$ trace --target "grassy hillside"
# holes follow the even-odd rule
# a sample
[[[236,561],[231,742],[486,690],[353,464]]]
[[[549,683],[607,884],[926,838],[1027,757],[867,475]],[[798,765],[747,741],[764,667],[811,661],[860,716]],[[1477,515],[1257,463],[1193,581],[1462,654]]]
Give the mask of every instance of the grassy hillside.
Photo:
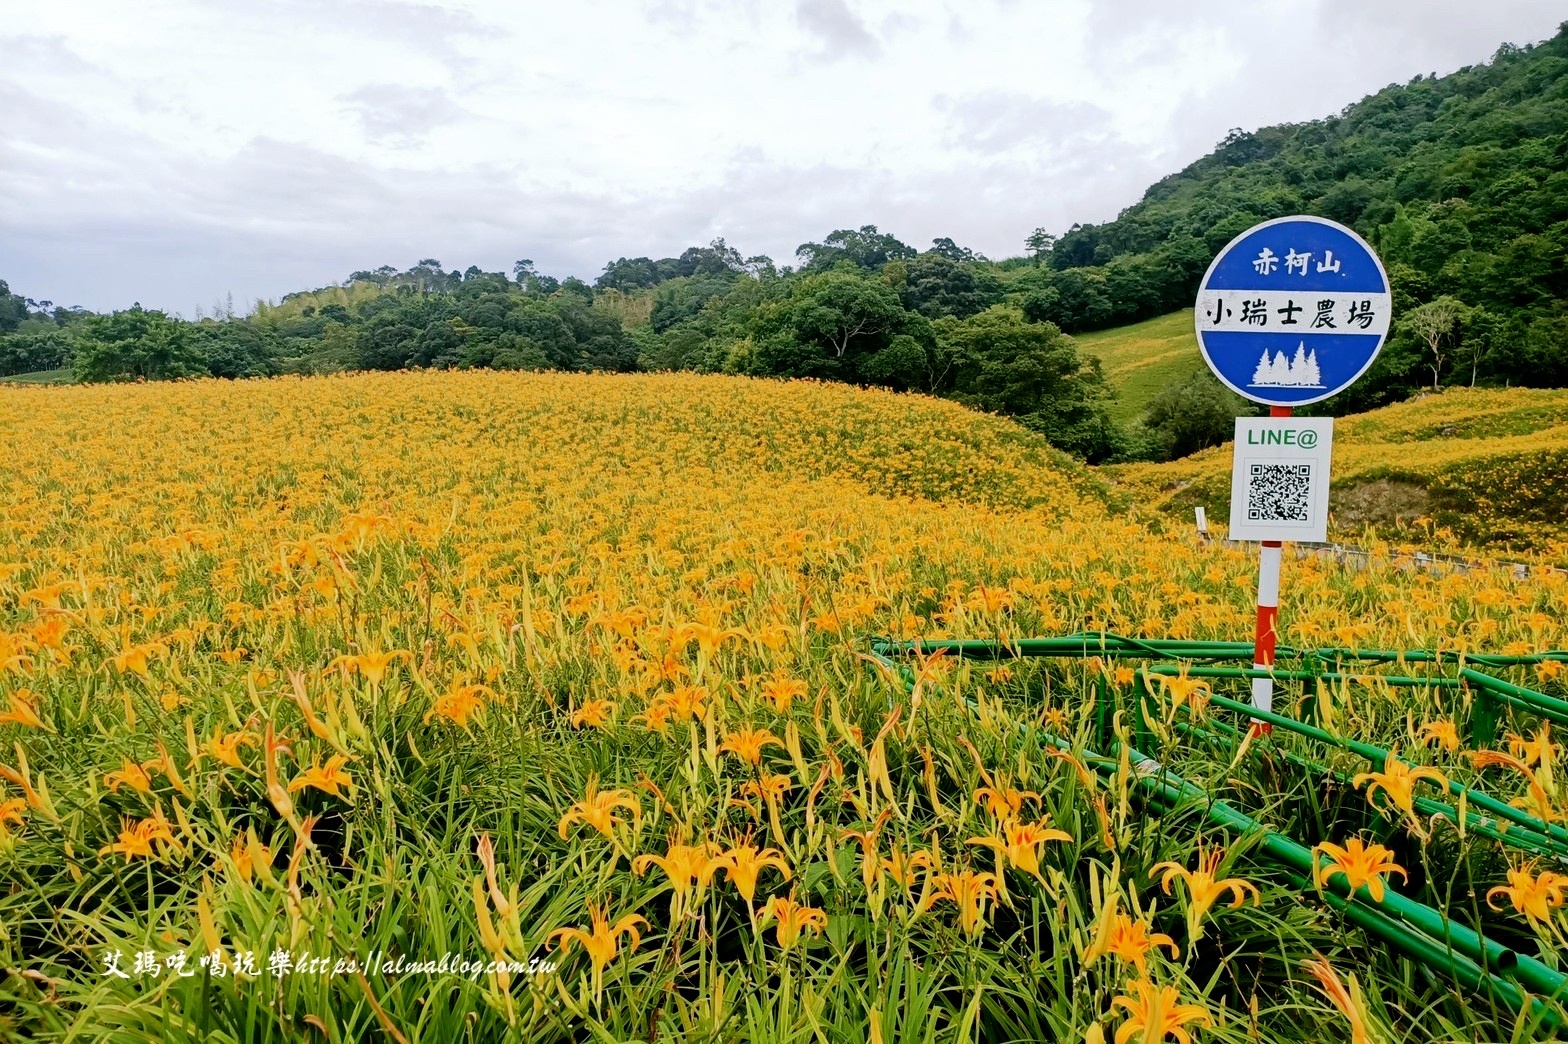
[[[1355,539],[1369,527],[1387,536],[1431,524],[1448,529],[1458,540],[1500,548],[1535,549],[1561,556],[1568,548],[1568,514],[1564,508],[1564,490],[1568,490],[1568,390],[1454,388],[1339,421],[1336,426],[1330,538]],[[1232,447],[1228,444],[1171,463],[1128,465],[1104,469],[1131,495],[1157,511],[1188,516],[1195,505],[1203,505],[1221,523],[1228,512]]]
[[[8,383],[27,384],[67,384],[72,382],[73,376],[71,368],[63,368],[10,375],[0,379]]]
[[[1075,339],[1082,352],[1100,358],[1108,382],[1117,395],[1111,414],[1120,423],[1129,423],[1137,419],[1149,402],[1161,391],[1204,368],[1195,338],[1191,308],[1134,324],[1077,335]]]

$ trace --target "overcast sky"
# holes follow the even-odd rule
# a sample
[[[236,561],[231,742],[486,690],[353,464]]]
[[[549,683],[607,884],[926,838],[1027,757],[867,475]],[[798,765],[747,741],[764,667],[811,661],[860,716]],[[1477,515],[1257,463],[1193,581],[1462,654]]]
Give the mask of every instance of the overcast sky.
[[[920,247],[943,235],[995,257],[1020,253],[1029,230],[1111,219],[1154,181],[1208,152],[1231,129],[1326,116],[1388,83],[1486,61],[1500,43],[1546,39],[1568,14],[1559,0],[988,0],[900,3],[871,0],[695,0],[399,2],[395,0],[0,0],[0,277],[33,298],[106,310],[139,302],[189,315],[232,292],[237,305],[342,280],[353,270],[435,257],[448,267],[505,270],[525,256],[547,273],[594,278],[616,256],[665,256],[721,235],[741,251],[791,263],[796,245],[841,227],[875,224]]]

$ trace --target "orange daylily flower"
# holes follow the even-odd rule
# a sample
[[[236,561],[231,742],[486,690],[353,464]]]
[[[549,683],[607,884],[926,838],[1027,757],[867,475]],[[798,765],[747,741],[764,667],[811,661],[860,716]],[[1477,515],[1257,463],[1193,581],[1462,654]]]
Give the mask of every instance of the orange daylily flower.
[[[1201,717],[1205,711],[1212,693],[1212,684],[1208,679],[1187,677],[1183,666],[1183,673],[1174,676],[1166,675],[1150,675],[1159,682],[1162,691],[1168,696],[1173,707],[1187,706],[1194,715]]]
[[[290,793],[310,786],[338,798],[352,799],[355,786],[351,778],[343,768],[348,759],[345,755],[335,754],[328,758],[326,765],[314,764],[292,780],[287,788]],[[339,787],[346,787],[349,793],[346,798],[340,791]]]
[[[1128,1018],[1118,1029],[1114,1039],[1116,1044],[1128,1044],[1135,1039],[1141,1044],[1157,1044],[1172,1035],[1179,1044],[1191,1044],[1191,1036],[1185,1027],[1190,1024],[1209,1027],[1213,1020],[1203,1006],[1180,1003],[1177,988],[1169,986],[1157,986],[1146,980],[1139,979],[1132,982],[1132,991],[1136,996],[1120,995],[1112,999],[1112,1008],[1122,1007],[1128,1012]]]
[[[9,708],[0,713],[0,724],[13,723],[33,728],[52,730],[41,718],[32,692],[27,689],[20,689],[8,695]]]
[[[700,651],[706,655],[710,655],[722,647],[724,642],[734,639],[744,640],[748,637],[744,631],[733,629],[727,629],[700,622],[685,623],[676,629],[676,640],[679,646],[683,647],[691,641],[696,639]]]
[[[19,827],[24,824],[24,809],[28,806],[25,798],[0,799],[0,852],[6,850],[12,840],[11,823]]]
[[[649,704],[643,713],[634,716],[631,720],[642,722],[647,729],[663,736],[668,736],[668,721],[673,709],[667,701],[659,700]]]
[[[1320,886],[1337,874],[1344,875],[1352,893],[1364,885],[1374,900],[1381,901],[1385,893],[1383,874],[1396,873],[1408,881],[1407,871],[1392,860],[1392,851],[1379,844],[1366,845],[1360,838],[1350,838],[1344,847],[1326,841],[1314,847],[1314,853],[1321,851],[1333,860],[1319,868],[1316,874],[1316,881]]]
[[[732,753],[745,762],[754,766],[760,764],[764,748],[768,746],[784,747],[783,742],[768,729],[744,729],[727,735],[718,748],[722,752]]]
[[[240,879],[248,883],[252,880],[257,867],[270,868],[274,854],[270,847],[256,840],[253,833],[241,832],[232,840],[230,854]]]
[[[881,861],[878,870],[884,872],[907,893],[913,888],[917,878],[917,873],[922,871],[928,874],[937,869],[938,863],[930,851],[922,850],[907,854],[897,847],[891,849],[889,856]]]
[[[1168,935],[1151,931],[1151,927],[1145,920],[1135,920],[1119,910],[1108,910],[1108,919],[1103,927],[1103,934],[1085,955],[1084,964],[1091,964],[1102,956],[1109,955],[1133,965],[1141,976],[1147,976],[1147,954],[1156,947],[1168,947],[1173,961],[1179,957],[1179,950],[1174,940]]]
[[[976,935],[983,930],[986,905],[997,898],[999,881],[994,873],[965,870],[964,871],[939,873],[928,879],[928,888],[917,905],[917,913],[924,912],[938,901],[947,900],[958,905],[960,928],[967,935]]]
[[[134,645],[129,642],[129,627],[123,627],[121,633],[122,646],[121,651],[113,656],[111,661],[116,670],[122,673],[135,673],[144,678],[149,678],[149,662],[153,655],[167,652],[167,648],[162,642],[150,642]]]
[[[1000,784],[994,787],[980,787],[974,793],[974,799],[985,806],[993,816],[1000,820],[1019,819],[1022,814],[1022,803],[1025,798],[1039,800],[1039,794],[1032,791],[1022,791]]]
[[[223,734],[216,734],[206,742],[205,750],[222,763],[234,768],[245,768],[238,752],[241,746],[254,746],[260,742],[254,733],[242,729]]]
[[[160,854],[159,845],[166,851],[171,848],[179,851],[180,846],[173,836],[172,826],[164,816],[161,810],[155,810],[152,816],[139,822],[127,818],[122,820],[122,827],[117,841],[100,849],[99,855],[114,853],[123,854],[128,862],[136,857],[154,858]]]
[[[1508,767],[1525,779],[1528,797],[1511,798],[1510,804],[1531,810],[1541,821],[1549,823],[1561,817],[1552,800],[1552,795],[1547,788],[1549,782],[1546,769],[1535,770],[1518,758],[1498,751],[1483,750],[1470,753],[1471,765],[1479,771],[1491,767]]]
[[[793,782],[790,776],[780,773],[772,773],[763,775],[742,785],[740,792],[744,795],[760,797],[769,802],[776,802],[793,789]]]
[[[471,716],[482,711],[485,705],[484,697],[495,695],[488,687],[482,684],[463,684],[454,681],[448,692],[438,697],[423,719],[427,723],[433,717],[442,717],[466,729],[468,720]]]
[[[1373,1039],[1369,1031],[1370,1018],[1355,975],[1351,974],[1349,978],[1349,989],[1341,982],[1335,969],[1320,955],[1303,963],[1303,967],[1318,980],[1319,987],[1326,997],[1349,1020],[1351,1032],[1351,1044],[1372,1044]]]
[[[1510,884],[1493,888],[1487,892],[1487,902],[1494,909],[1500,909],[1492,902],[1495,895],[1506,895],[1516,912],[1523,915],[1532,922],[1545,923],[1551,920],[1551,910],[1564,904],[1564,891],[1568,888],[1568,876],[1545,870],[1538,875],[1532,875],[1525,867],[1514,867],[1506,872]]]
[[[783,671],[778,671],[762,685],[761,692],[763,696],[780,713],[787,713],[793,701],[804,696],[809,689],[804,681],[791,677]]]
[[[1244,879],[1237,877],[1218,879],[1216,875],[1224,854],[1222,847],[1216,846],[1206,851],[1200,846],[1198,870],[1189,870],[1174,861],[1166,861],[1155,865],[1150,872],[1151,879],[1163,870],[1161,881],[1163,891],[1169,896],[1173,881],[1179,878],[1186,884],[1188,898],[1187,919],[1190,939],[1195,940],[1201,937],[1202,920],[1214,904],[1228,894],[1232,897],[1231,908],[1240,907],[1250,891],[1255,906],[1262,901],[1258,889]]]
[[[640,802],[632,791],[624,789],[599,790],[597,774],[589,778],[583,799],[573,804],[561,818],[558,824],[559,835],[564,841],[568,836],[569,828],[572,823],[579,821],[593,828],[606,837],[613,839],[615,826],[620,822],[614,811],[622,808],[631,810],[636,818],[640,820]]]
[[[723,870],[728,881],[733,884],[748,904],[754,899],[758,879],[763,870],[770,867],[777,869],[786,882],[792,878],[793,872],[780,851],[775,848],[759,848],[748,843],[742,843],[734,846],[715,857],[713,861],[713,871]]]
[[[673,716],[682,720],[690,718],[699,719],[706,717],[708,710],[707,701],[711,695],[705,686],[695,685],[677,687],[674,691],[663,698],[667,701]]]
[[[547,936],[547,943],[556,942],[561,953],[565,954],[573,943],[578,944],[589,957],[592,969],[592,980],[596,999],[602,995],[603,971],[620,951],[620,940],[623,935],[629,936],[628,952],[636,950],[641,938],[637,925],[647,926],[647,920],[638,914],[627,914],[611,924],[605,908],[591,902],[587,905],[592,923],[589,929],[573,927],[556,929]]]
[[[1040,846],[1049,841],[1073,841],[1073,836],[1061,830],[1047,827],[1045,821],[1033,824],[1005,820],[998,828],[997,836],[969,838],[967,844],[989,847],[997,852],[999,861],[1003,858],[1014,867],[1037,878],[1040,876],[1038,859]]]
[[[656,866],[663,871],[675,895],[683,901],[695,890],[699,891],[709,883],[714,872],[718,869],[712,856],[715,847],[710,841],[695,845],[671,843],[663,856],[652,854],[639,855],[632,862],[631,867],[634,874],[641,876],[651,867]]]
[[[72,621],[63,613],[57,613],[28,627],[31,638],[38,647],[52,650],[64,665],[70,666],[71,659],[64,643],[64,639]]]
[[[413,654],[407,650],[395,649],[388,651],[368,651],[357,654],[344,654],[337,657],[328,664],[328,669],[339,667],[361,674],[373,687],[379,687],[382,683],[386,673],[392,663],[399,659],[412,663]]]
[[[1507,737],[1510,751],[1525,764],[1532,767],[1539,766],[1549,769],[1555,759],[1556,749],[1550,738],[1551,725],[1550,721],[1543,721],[1541,727],[1530,739],[1511,733]]]
[[[570,713],[570,723],[575,729],[584,727],[603,729],[608,722],[616,707],[616,703],[606,698],[601,698],[587,701]]]
[[[152,790],[152,778],[149,770],[159,766],[161,759],[154,759],[138,764],[126,759],[122,759],[122,769],[103,773],[103,783],[111,793],[116,793],[121,786],[129,786],[133,789],[145,794],[150,794]]]
[[[1461,742],[1456,725],[1452,720],[1442,719],[1425,724],[1420,733],[1423,742],[1434,743],[1444,750],[1450,752],[1454,752],[1460,749]]]
[[[22,673],[33,663],[33,658],[27,655],[28,650],[34,647],[35,643],[20,634],[11,634],[0,630],[0,670],[10,670]]]
[[[820,937],[827,924],[827,915],[821,910],[800,904],[794,901],[793,894],[789,897],[774,897],[763,908],[762,921],[776,920],[776,939],[782,950],[789,951],[794,947],[803,931],[807,930]]]
[[[1414,787],[1424,778],[1440,786],[1447,786],[1446,776],[1437,769],[1423,766],[1414,768],[1397,757],[1397,747],[1391,749],[1381,772],[1373,771],[1356,775],[1352,781],[1354,787],[1360,788],[1364,782],[1371,781],[1366,791],[1369,803],[1373,802],[1376,792],[1381,790],[1394,805],[1408,816],[1413,816]]]

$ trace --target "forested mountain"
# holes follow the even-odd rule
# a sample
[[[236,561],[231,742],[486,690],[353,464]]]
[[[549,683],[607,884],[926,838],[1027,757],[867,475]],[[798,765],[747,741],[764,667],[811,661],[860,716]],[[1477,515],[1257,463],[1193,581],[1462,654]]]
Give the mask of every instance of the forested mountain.
[[[1095,363],[1080,356],[1068,334],[1123,324],[1189,306],[1204,269],[1227,240],[1259,220],[1295,213],[1319,214],[1351,225],[1376,246],[1390,271],[1398,319],[1389,345],[1365,380],[1321,409],[1339,414],[1403,397],[1424,383],[1568,385],[1568,30],[1535,47],[1503,46],[1490,63],[1387,88],[1324,120],[1232,133],[1209,155],[1154,185],[1114,221],[1027,236],[1027,255],[994,262],[943,237],[922,251],[873,226],[839,230],[799,247],[792,266],[741,253],[720,239],[667,258],[623,257],[607,264],[594,283],[546,276],[524,259],[509,273],[447,270],[436,260],[355,272],[342,285],[298,293],[236,317],[231,305],[190,321],[139,308],[100,316],[17,297],[0,282],[0,375],[71,366],[82,380],[430,367],[700,370],[841,380],[926,391],[1013,416],[1089,460],[1120,456],[1160,457],[1205,440],[1204,422],[1222,436],[1238,407],[1205,375],[1154,402],[1144,425],[1122,431],[1106,415],[1107,389]]]
[[[1568,384],[1568,28],[1567,24],[1554,39],[1529,49],[1503,45],[1489,64],[1386,88],[1329,119],[1233,133],[1210,155],[1156,184],[1112,223],[1075,226],[1050,245],[1047,273],[1026,308],[1033,317],[1054,321],[1069,331],[1119,325],[1189,304],[1207,263],[1229,239],[1260,220],[1301,212],[1324,216],[1353,227],[1375,246],[1389,271],[1398,311],[1408,320],[1361,391],[1358,407],[1399,396],[1409,384],[1432,380],[1431,365],[1438,363],[1438,380],[1510,380],[1516,383]],[[1409,319],[1424,304],[1427,316],[1454,316],[1435,344],[1416,331],[1431,326]]]

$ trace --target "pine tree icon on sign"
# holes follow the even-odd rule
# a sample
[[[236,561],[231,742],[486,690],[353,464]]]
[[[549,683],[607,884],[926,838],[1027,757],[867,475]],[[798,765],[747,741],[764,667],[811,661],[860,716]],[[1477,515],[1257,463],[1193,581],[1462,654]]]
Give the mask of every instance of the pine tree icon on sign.
[[[1271,358],[1267,348],[1263,352],[1248,387],[1281,387],[1322,388],[1320,369],[1316,357],[1315,349],[1309,352],[1302,341],[1298,346],[1293,357],[1288,359],[1283,351],[1278,352]]]

